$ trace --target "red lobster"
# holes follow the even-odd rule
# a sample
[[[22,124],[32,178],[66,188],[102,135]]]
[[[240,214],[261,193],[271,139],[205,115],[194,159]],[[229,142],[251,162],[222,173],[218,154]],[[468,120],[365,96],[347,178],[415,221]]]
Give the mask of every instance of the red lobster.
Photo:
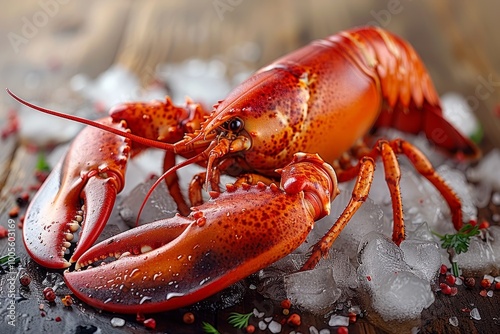
[[[182,107],[174,107],[171,103],[125,104],[112,111],[111,117],[95,122],[84,120],[32,105],[11,94],[18,101],[43,112],[83,122],[106,131],[88,126],[75,140],[68,154],[52,174],[31,205],[24,224],[25,245],[34,260],[49,268],[65,268],[75,261],[78,271],[65,272],[66,283],[81,300],[105,310],[127,313],[160,311],[188,305],[215,293],[286,255],[303,242],[315,221],[329,212],[329,202],[337,193],[335,173],[319,157],[334,164],[339,182],[357,178],[350,202],[333,227],[312,249],[312,255],[302,268],[311,269],[327,251],[350,218],[367,197],[373,177],[376,158],[381,157],[392,200],[394,221],[393,240],[399,244],[404,238],[403,212],[399,187],[400,172],[396,155],[405,154],[420,173],[436,186],[450,206],[454,226],[458,229],[462,224],[461,202],[455,194],[436,173],[424,155],[405,140],[380,140],[370,149],[363,140],[380,127],[392,127],[414,134],[424,132],[430,141],[456,157],[475,159],[481,154],[478,148],[449,124],[443,117],[439,99],[423,64],[410,45],[386,31],[376,28],[360,28],[343,32],[301,48],[263,68],[235,89],[208,114],[191,102]],[[206,167],[206,173],[194,177],[189,193],[193,207],[191,214],[144,225],[100,243],[86,251],[95,240],[106,222],[117,192],[121,191],[127,157],[145,146],[159,147],[167,151],[165,163],[167,183],[182,213],[188,209],[180,193],[175,173],[178,168],[194,162]],[[82,220],[83,224],[78,246],[69,263],[63,256]],[[220,173],[238,176],[237,181],[221,193],[219,187]],[[202,205],[200,193],[204,185],[210,188],[210,200]],[[119,257],[116,261],[94,267],[89,265],[107,257]],[[184,156],[188,160],[174,167],[175,154]],[[280,187],[273,184],[282,177]]]

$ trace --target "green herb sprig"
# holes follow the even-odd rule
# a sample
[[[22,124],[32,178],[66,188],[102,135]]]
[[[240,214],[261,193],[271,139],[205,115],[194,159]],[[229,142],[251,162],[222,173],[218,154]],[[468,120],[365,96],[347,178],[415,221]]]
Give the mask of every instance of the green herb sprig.
[[[235,312],[232,312],[228,318],[228,323],[232,325],[233,327],[240,328],[240,329],[248,326],[248,323],[250,318],[253,314],[253,312],[251,312],[247,314],[243,314]]]
[[[441,239],[442,243],[441,247],[445,249],[453,249],[456,254],[464,253],[467,252],[470,244],[470,239],[474,236],[479,234],[479,226],[477,225],[474,226],[469,223],[463,226],[457,233],[453,234],[447,234],[443,235],[435,234]]]
[[[202,323],[202,328],[205,333],[210,334],[220,334],[220,333],[214,326],[209,323],[205,322]]]
[[[458,231],[454,234],[449,234],[441,235],[437,233],[432,232],[441,239],[441,246],[443,249],[447,249],[450,254],[452,266],[453,276],[459,276],[459,269],[457,261],[453,261],[454,254],[458,254],[467,252],[469,248],[470,244],[470,239],[480,233],[478,225],[474,225],[467,223]]]
[[[50,172],[51,169],[50,166],[47,161],[44,153],[42,152],[40,152],[38,156],[38,157],[36,165],[36,170],[42,172]]]

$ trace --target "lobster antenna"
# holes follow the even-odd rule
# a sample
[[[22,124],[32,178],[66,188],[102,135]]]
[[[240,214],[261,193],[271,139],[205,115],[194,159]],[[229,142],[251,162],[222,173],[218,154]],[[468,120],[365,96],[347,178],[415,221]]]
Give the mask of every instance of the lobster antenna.
[[[33,109],[47,114],[92,126],[111,133],[127,138],[137,143],[142,144],[146,146],[166,150],[170,150],[176,153],[176,146],[173,144],[166,143],[159,141],[142,137],[131,133],[129,133],[113,128],[107,126],[91,120],[76,116],[41,107],[31,103],[19,97],[7,88],[6,89],[7,93],[13,98],[20,103],[28,107]]]
[[[136,220],[136,226],[138,226],[140,217],[143,210],[147,202],[152,193],[160,183],[167,177],[181,168],[196,162],[203,161],[205,158],[206,153],[210,151],[213,147],[215,144],[210,145],[207,149],[199,154],[180,163],[172,167],[163,173],[155,182],[150,188],[145,196],[138,213]]]

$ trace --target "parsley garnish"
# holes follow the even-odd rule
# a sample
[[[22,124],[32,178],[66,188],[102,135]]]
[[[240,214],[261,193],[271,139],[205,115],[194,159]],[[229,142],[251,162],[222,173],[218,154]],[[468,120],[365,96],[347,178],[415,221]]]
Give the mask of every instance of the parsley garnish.
[[[464,253],[468,251],[469,246],[470,242],[470,238],[480,233],[478,225],[474,226],[470,224],[465,224],[456,234],[447,234],[443,236],[437,234],[440,238],[442,242],[442,248],[447,249],[453,249],[456,254]]]
[[[459,276],[459,272],[458,263],[455,261],[453,261],[454,254],[458,254],[467,252],[469,248],[471,238],[479,234],[479,226],[468,223],[463,226],[457,233],[453,234],[449,234],[441,235],[434,232],[433,233],[440,238],[442,242],[441,247],[448,250],[451,259],[453,275],[457,277]]]

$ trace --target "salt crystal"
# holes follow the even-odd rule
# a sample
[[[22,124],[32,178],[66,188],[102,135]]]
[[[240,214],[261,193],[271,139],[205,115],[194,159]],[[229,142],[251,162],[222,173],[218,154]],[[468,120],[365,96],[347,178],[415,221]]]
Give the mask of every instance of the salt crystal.
[[[336,326],[348,326],[349,324],[349,317],[338,315],[334,315],[331,315],[329,322],[328,321],[329,326],[333,327]]]
[[[267,324],[263,321],[259,321],[258,325],[259,329],[263,331],[267,329]]]
[[[492,276],[487,274],[483,276],[483,279],[485,279],[489,281],[491,285],[491,283],[493,283],[495,278]]]
[[[123,327],[125,324],[125,320],[121,318],[119,318],[115,317],[111,319],[111,325],[114,327]]]
[[[310,334],[319,334],[319,332],[317,328],[313,326],[310,326],[309,329]]]
[[[264,318],[264,321],[268,323],[272,321],[273,317],[268,317]]]
[[[323,329],[319,331],[319,334],[329,334],[331,333],[329,329]]]
[[[269,323],[268,328],[271,333],[280,333],[282,328],[282,325],[276,321],[275,322],[274,320]]]
[[[459,286],[463,284],[463,280],[459,277],[456,277],[455,280],[455,285]]]
[[[477,308],[473,308],[470,312],[470,315],[472,319],[477,320],[481,320],[481,317]]]
[[[493,297],[494,292],[492,291],[494,290],[488,290],[487,295],[489,297]]]
[[[348,312],[353,313],[357,315],[360,315],[361,314],[361,310],[360,306],[356,305],[355,305],[351,307],[350,307],[348,311]]]
[[[453,316],[449,318],[449,322],[452,326],[457,327],[458,327],[459,323],[458,318],[455,316]]]
[[[254,316],[258,318],[262,318],[264,316],[264,312],[260,312],[255,308],[254,307],[253,312]]]

